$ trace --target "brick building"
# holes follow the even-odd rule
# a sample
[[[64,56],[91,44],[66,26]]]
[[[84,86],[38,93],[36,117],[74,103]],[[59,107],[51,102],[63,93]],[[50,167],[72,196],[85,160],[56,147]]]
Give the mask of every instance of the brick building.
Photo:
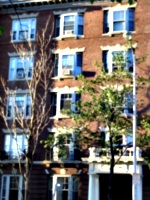
[[[0,38],[0,74],[6,81],[11,90],[17,90],[17,95],[13,98],[9,98],[6,108],[12,112],[7,113],[7,120],[11,120],[14,110],[12,102],[22,102],[25,109],[23,115],[30,117],[31,100],[26,91],[25,79],[32,79],[32,71],[34,67],[34,58],[38,49],[35,49],[35,53],[31,56],[27,56],[31,63],[25,68],[26,74],[22,69],[22,65],[20,59],[13,46],[20,44],[26,45],[26,39],[34,43],[36,40],[36,34],[41,32],[50,16],[50,22],[47,29],[46,36],[53,35],[49,47],[52,53],[51,57],[55,64],[54,70],[51,79],[52,84],[49,88],[49,99],[47,103],[50,108],[51,105],[50,122],[41,135],[39,140],[46,139],[49,134],[58,134],[61,128],[70,123],[70,119],[66,118],[60,111],[64,108],[68,108],[70,102],[75,102],[80,96],[76,93],[79,83],[76,77],[79,74],[84,74],[88,79],[95,75],[96,69],[92,62],[96,61],[103,61],[105,68],[109,73],[113,72],[113,52],[122,52],[126,42],[123,37],[123,33],[130,32],[135,42],[134,51],[137,58],[145,56],[145,61],[136,66],[137,73],[145,77],[149,72],[149,53],[150,33],[149,12],[150,4],[149,0],[140,0],[136,3],[132,5],[128,5],[125,1],[122,5],[111,3],[107,0],[97,1],[92,5],[87,1],[71,1],[27,0],[1,0],[0,5],[0,26],[5,27],[5,33]],[[40,143],[35,154],[30,179],[30,200],[93,200],[106,199],[107,188],[106,188],[109,169],[109,164],[102,163],[100,159],[96,157],[95,153],[90,149],[88,155],[75,150],[69,139],[65,144],[69,151],[66,158],[58,154],[58,148],[54,147],[53,150],[46,150]],[[21,200],[21,193],[18,189],[24,190],[23,179],[20,175],[14,139],[1,122],[0,137],[0,196],[2,200]],[[122,199],[132,199],[132,195],[133,151],[131,147],[128,158],[122,157],[121,162],[115,168],[115,189],[116,193],[115,200],[120,199],[119,190],[122,194]],[[138,200],[148,200],[150,195],[149,189],[150,183],[148,179],[150,173],[143,161],[137,148]],[[150,98],[148,89],[138,94],[143,96],[144,102],[144,106],[139,108],[139,113],[148,113],[150,108]],[[26,141],[20,131],[19,135],[20,147],[22,151],[27,148]],[[132,141],[132,137],[125,138],[121,141],[125,144]],[[131,62],[133,62],[130,49],[127,54]],[[133,68],[132,64],[126,66],[128,70],[132,72]],[[25,160],[22,158],[21,165],[25,166]]]

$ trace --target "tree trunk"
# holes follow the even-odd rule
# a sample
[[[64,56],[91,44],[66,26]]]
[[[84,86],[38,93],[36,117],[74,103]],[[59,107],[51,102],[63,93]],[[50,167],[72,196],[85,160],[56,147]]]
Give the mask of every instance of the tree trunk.
[[[31,134],[30,135],[28,141],[28,149],[26,154],[25,165],[24,180],[25,191],[24,200],[29,200],[30,198],[29,184],[30,178],[30,173],[32,166],[32,161],[33,163],[32,156],[32,146],[33,138]]]
[[[26,156],[25,170],[24,177],[24,183],[25,189],[24,200],[29,200],[29,185],[30,171],[30,158],[29,158]]]
[[[114,168],[114,155],[113,142],[113,138],[114,137],[110,136],[110,157],[111,155],[110,164],[110,171],[109,178],[108,193],[108,200],[113,200],[113,182]]]

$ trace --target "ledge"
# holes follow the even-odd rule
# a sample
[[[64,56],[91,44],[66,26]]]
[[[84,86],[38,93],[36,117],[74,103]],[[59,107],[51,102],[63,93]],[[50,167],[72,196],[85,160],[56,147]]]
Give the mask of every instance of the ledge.
[[[89,163],[104,163],[109,164],[110,162],[110,157],[102,156],[103,157],[88,158],[82,158],[81,157],[82,161]],[[115,163],[118,159],[119,159],[120,160],[118,162],[119,164],[124,163],[122,164],[129,163],[133,163],[133,157],[131,156],[122,156],[120,159],[119,158],[119,157],[120,156],[115,156]],[[140,157],[138,157],[137,160],[137,162],[142,163],[144,163],[144,158]]]

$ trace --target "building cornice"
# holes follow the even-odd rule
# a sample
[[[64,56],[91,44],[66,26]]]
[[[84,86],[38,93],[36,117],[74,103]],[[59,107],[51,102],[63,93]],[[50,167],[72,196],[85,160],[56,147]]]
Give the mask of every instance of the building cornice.
[[[20,18],[18,19],[27,18],[36,18],[37,17],[39,13],[34,13],[26,14],[28,13],[24,13],[20,15],[10,15],[11,19],[17,19]]]
[[[14,0],[14,1],[12,0],[12,4],[7,0],[3,0],[5,1],[0,2],[0,14],[12,14],[17,12],[18,13],[26,12],[35,11],[35,12],[43,10],[49,10],[60,9],[58,10],[67,9],[75,9],[77,8],[86,6],[87,7],[95,7],[99,6],[102,7],[111,6],[112,3],[111,2],[107,0],[103,0],[95,1],[94,4],[91,4],[89,0],[83,0],[85,1],[76,0],[78,1],[70,0],[68,3],[68,0],[58,0],[60,1],[52,0],[26,0],[19,0],[21,1]]]

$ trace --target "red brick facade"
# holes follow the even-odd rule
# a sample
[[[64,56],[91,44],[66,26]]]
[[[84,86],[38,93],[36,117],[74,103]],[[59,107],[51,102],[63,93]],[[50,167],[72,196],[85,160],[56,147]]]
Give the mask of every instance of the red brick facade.
[[[80,48],[84,48],[82,60],[82,70],[83,74],[88,75],[95,73],[97,69],[93,64],[95,60],[101,63],[102,59],[102,51],[101,46],[114,46],[117,44],[123,45],[126,43],[122,33],[118,34],[113,34],[110,36],[103,33],[104,8],[110,7],[116,5],[105,1],[99,1],[92,5],[86,2],[75,2],[68,3],[50,4],[45,5],[33,3],[27,5],[25,4],[20,4],[16,9],[14,8],[2,6],[0,10],[0,26],[5,27],[5,33],[0,38],[0,75],[8,82],[8,86],[12,89],[18,88],[25,89],[25,85],[24,81],[8,81],[9,65],[10,56],[7,54],[15,52],[11,41],[12,21],[10,15],[20,15],[24,13],[28,14],[33,13],[38,13],[36,27],[36,32],[39,33],[43,29],[48,18],[50,15],[50,20],[47,31],[47,35],[54,33],[54,27],[56,23],[54,13],[54,11],[68,11],[69,8],[71,12],[80,9],[85,9],[84,16],[84,30],[83,37],[75,38],[70,37],[59,40],[52,39],[49,49],[58,50],[58,49],[62,50],[68,48],[73,49]],[[81,161],[65,162],[67,163],[59,162],[46,162],[45,157],[45,150],[40,143],[35,156],[35,164],[32,169],[31,173],[30,190],[30,200],[51,200],[48,189],[49,177],[53,175],[77,175],[79,178],[78,192],[79,200],[88,200],[88,165]],[[146,76],[150,74],[150,62],[149,64],[150,56],[149,54],[150,50],[150,11],[149,13],[150,5],[150,0],[138,0],[137,4],[135,7],[135,30],[132,35],[134,42],[138,44],[135,50],[136,58],[145,57],[144,61],[139,64],[137,62],[137,75]],[[137,99],[141,98],[145,100],[143,105],[137,109],[142,113],[150,113],[150,93],[149,88],[146,88],[138,93]],[[70,88],[78,86],[80,82],[75,78],[70,78],[66,79],[61,79],[53,80],[53,88],[62,88],[66,86]],[[4,160],[0,160],[0,167],[3,172],[0,176],[7,174],[11,174],[12,164]],[[70,123],[69,119],[58,120],[56,119],[48,126],[53,129],[53,125],[57,126],[61,126],[65,123]],[[1,123],[0,136],[0,150],[4,150],[4,134],[2,130],[3,124]],[[47,128],[41,137],[45,139],[48,133]],[[65,169],[65,172],[60,172],[61,168]],[[146,186],[150,189],[150,185],[146,182]],[[44,169],[47,169],[49,173],[47,175]],[[148,200],[145,194],[143,200]],[[18,166],[16,162],[15,167],[18,171]],[[0,179],[0,186],[2,186],[2,182]],[[50,99],[48,104],[50,107]],[[69,199],[61,199],[65,200]]]

